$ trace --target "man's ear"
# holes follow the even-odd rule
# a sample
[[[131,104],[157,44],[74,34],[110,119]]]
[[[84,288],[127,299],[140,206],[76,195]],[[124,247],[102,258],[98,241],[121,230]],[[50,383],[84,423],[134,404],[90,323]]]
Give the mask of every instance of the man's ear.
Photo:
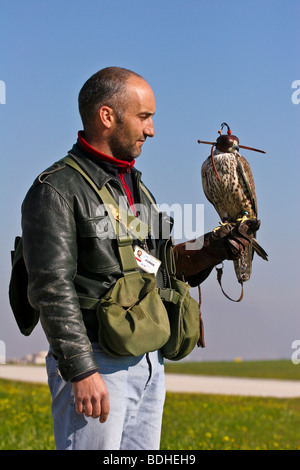
[[[112,108],[108,106],[104,105],[105,106],[100,107],[98,111],[98,113],[101,123],[108,129],[111,127],[115,120],[114,112]]]

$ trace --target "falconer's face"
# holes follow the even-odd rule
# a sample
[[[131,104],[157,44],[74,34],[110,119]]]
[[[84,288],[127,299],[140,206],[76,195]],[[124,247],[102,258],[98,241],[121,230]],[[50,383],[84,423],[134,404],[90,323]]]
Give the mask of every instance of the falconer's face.
[[[147,137],[152,137],[155,135],[153,121],[153,117],[155,113],[155,100],[153,92],[148,83],[143,78],[132,76],[127,82],[127,89],[126,106],[122,114],[121,120],[116,119],[108,141],[112,155],[116,158],[124,160],[130,160],[138,157],[141,153],[143,144]]]

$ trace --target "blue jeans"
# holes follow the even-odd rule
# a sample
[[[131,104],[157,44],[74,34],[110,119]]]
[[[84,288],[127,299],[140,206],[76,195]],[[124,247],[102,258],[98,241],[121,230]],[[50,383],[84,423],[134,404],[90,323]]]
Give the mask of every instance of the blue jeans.
[[[152,352],[142,356],[136,357],[131,356],[119,358],[112,357],[103,352],[98,345],[93,345],[95,357],[99,366],[99,372],[106,384],[108,390],[110,403],[110,412],[106,423],[100,423],[98,418],[87,417],[75,411],[74,397],[71,383],[64,381],[58,373],[57,362],[50,352],[46,359],[49,386],[52,397],[51,411],[52,411],[55,442],[57,450],[159,450],[160,442],[162,416],[165,397],[165,383],[163,359],[158,351]]]

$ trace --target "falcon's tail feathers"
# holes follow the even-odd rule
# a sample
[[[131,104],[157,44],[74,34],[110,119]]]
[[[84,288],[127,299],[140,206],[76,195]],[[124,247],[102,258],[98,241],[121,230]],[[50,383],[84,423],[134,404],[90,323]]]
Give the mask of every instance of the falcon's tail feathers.
[[[247,246],[244,252],[243,256],[233,262],[236,275],[238,282],[245,282],[249,280],[251,275],[252,269],[252,261],[254,253],[255,252],[262,258],[268,262],[268,256],[264,249],[260,246],[256,239],[257,238],[253,238],[252,243]]]
[[[258,255],[265,260],[268,261],[268,255],[265,251],[259,244],[255,238],[253,238],[252,243],[253,248]]]
[[[237,278],[240,283],[248,281],[250,278],[252,270],[252,265],[253,251],[252,246],[250,243],[245,249],[243,256],[242,256],[238,259],[233,261],[234,268],[235,272]]]

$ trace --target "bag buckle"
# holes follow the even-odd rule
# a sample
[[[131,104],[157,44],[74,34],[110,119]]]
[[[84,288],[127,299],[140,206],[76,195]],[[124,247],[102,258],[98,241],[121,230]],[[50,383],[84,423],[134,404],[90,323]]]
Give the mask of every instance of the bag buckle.
[[[163,301],[169,302],[175,304],[177,303],[180,297],[180,294],[173,289],[167,288],[158,288],[159,294]]]
[[[117,236],[118,246],[121,247],[127,246],[132,244],[133,242],[133,240],[131,236],[127,234],[118,234]]]

